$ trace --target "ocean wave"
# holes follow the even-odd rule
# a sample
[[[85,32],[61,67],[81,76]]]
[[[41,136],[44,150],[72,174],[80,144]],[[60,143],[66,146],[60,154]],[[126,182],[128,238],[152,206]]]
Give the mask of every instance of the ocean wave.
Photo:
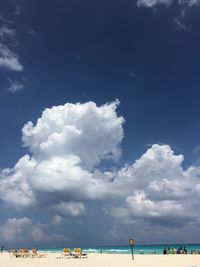
[[[94,252],[95,253],[99,251],[100,250],[94,249],[84,249],[84,251],[89,253],[90,252]]]
[[[104,251],[113,252],[128,252],[130,250],[122,249],[108,249]]]

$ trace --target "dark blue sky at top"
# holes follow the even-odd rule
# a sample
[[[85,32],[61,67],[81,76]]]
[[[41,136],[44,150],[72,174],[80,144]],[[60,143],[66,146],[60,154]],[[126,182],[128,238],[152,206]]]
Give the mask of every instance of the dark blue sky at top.
[[[118,98],[121,103],[117,113],[125,117],[124,129],[125,137],[122,145],[123,151],[122,163],[131,162],[141,156],[150,144],[157,143],[168,143],[176,153],[185,155],[185,166],[195,162],[199,152],[194,153],[195,149],[200,143],[200,107],[199,103],[200,63],[200,24],[199,7],[191,8],[184,19],[186,30],[179,29],[173,20],[181,12],[175,4],[168,8],[162,7],[153,9],[137,8],[135,0],[95,1],[91,0],[25,1],[17,2],[1,0],[0,5],[0,14],[7,19],[12,20],[17,31],[18,46],[14,49],[20,56],[20,61],[24,67],[23,73],[12,72],[4,69],[0,69],[0,122],[1,128],[0,149],[0,168],[12,167],[16,162],[26,151],[21,145],[21,129],[28,120],[35,122],[45,108],[69,102],[83,102],[91,100],[99,105]],[[8,82],[8,78],[20,80],[23,76],[25,80],[25,89],[15,94],[5,92]],[[13,16],[14,2],[21,6],[21,16]],[[35,34],[27,34],[27,29],[33,29]]]

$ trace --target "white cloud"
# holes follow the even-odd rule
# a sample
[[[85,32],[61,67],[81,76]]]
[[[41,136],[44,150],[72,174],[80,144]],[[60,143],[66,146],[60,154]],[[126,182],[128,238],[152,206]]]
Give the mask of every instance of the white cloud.
[[[14,14],[15,16],[19,16],[22,12],[23,8],[22,5],[18,4],[20,3],[15,2],[14,7]]]
[[[12,28],[8,25],[7,24],[3,24],[0,28],[0,39],[3,40],[7,40],[8,38],[13,39],[16,33],[16,30]]]
[[[57,225],[61,223],[63,220],[64,219],[60,216],[56,214],[56,216],[55,214],[52,218],[52,221],[51,221],[53,225]]]
[[[157,5],[161,5],[170,6],[172,4],[173,0],[138,0],[137,2],[137,6],[140,7],[145,7],[149,8],[153,7]]]
[[[176,17],[175,19],[174,17],[174,22],[178,29],[181,30],[186,30],[187,29],[186,25],[185,25],[180,17]]]
[[[173,0],[137,0],[136,3],[136,4],[139,8],[143,7],[144,8],[148,8],[153,10],[154,11],[155,11],[157,7],[163,6],[167,8],[171,7],[172,5],[176,5],[177,14],[174,18],[173,21],[177,29],[183,31],[187,30],[187,26],[185,22],[185,18],[187,13],[189,9],[193,7],[195,8],[200,5],[200,0],[177,0],[179,1]]]
[[[175,0],[137,0],[137,6],[139,7],[152,8],[158,6],[163,5],[167,7],[171,6],[174,2],[175,4]],[[198,6],[200,4],[200,0],[180,0],[176,2],[181,8],[185,7],[189,7]]]
[[[178,224],[185,225],[190,221],[194,221],[198,220],[199,212],[194,212],[194,207],[197,208],[199,200],[199,193],[200,183],[199,179],[200,169],[199,167],[191,167],[185,171],[182,169],[183,155],[174,155],[174,153],[168,145],[153,145],[145,154],[131,166],[122,169],[119,173],[115,180],[115,185],[122,193],[121,200],[123,204],[111,208],[111,215],[118,219],[122,220],[126,223],[133,222],[138,219],[151,223],[152,221],[156,224],[163,224],[166,220],[169,226],[171,219],[171,224]]]
[[[31,160],[29,156],[30,155],[26,155],[20,159],[17,163],[13,169],[3,169],[0,176],[1,178],[0,188],[1,198],[5,203],[9,203],[12,205],[16,206],[16,208],[19,208],[26,207],[36,202],[30,183],[29,178],[36,165],[37,164],[35,160]]]
[[[58,204],[51,206],[51,210],[53,210],[57,215],[58,216],[65,218],[68,217],[75,217],[86,214],[85,213],[85,208],[83,203],[79,202],[66,202],[66,203],[62,201]],[[58,220],[58,217],[56,217],[56,220]]]
[[[0,67],[11,70],[16,71],[22,71],[23,69],[23,67],[19,61],[19,58],[17,54],[12,51],[7,47],[4,45],[0,43]]]
[[[182,166],[184,159],[183,155],[176,155],[170,146],[154,144],[139,159],[117,171],[102,172],[99,164],[102,160],[107,158],[115,160],[120,154],[119,146],[123,138],[123,118],[118,116],[116,112],[118,101],[97,107],[92,101],[84,104],[68,104],[45,110],[34,127],[33,122],[28,122],[22,129],[24,145],[30,150],[32,156],[26,155],[21,158],[12,169],[3,169],[0,175],[0,197],[6,205],[20,209],[29,207],[44,208],[53,215],[52,224],[60,224],[65,218],[82,216],[91,211],[89,206],[98,201],[101,210],[106,209],[106,213],[112,216],[116,222],[126,225],[130,224],[138,226],[150,224],[164,227],[175,226],[186,227],[190,224],[199,224],[200,213],[198,207],[200,199],[200,166],[191,166],[185,171]]]
[[[83,104],[68,104],[50,109],[46,109],[38,120],[35,128],[30,121],[22,128],[23,136],[23,141],[33,154],[32,157],[26,155],[19,160],[13,169],[4,169],[1,174],[1,181],[0,188],[1,198],[8,204],[17,208],[22,208],[34,205],[54,206],[52,209],[56,214],[61,215],[61,209],[58,207],[62,206],[62,216],[75,216],[80,214],[84,214],[85,210],[82,201],[97,199],[103,199],[106,193],[109,189],[107,182],[110,178],[109,176],[102,174],[94,169],[102,159],[114,159],[118,158],[120,151],[119,145],[123,137],[123,131],[122,127],[123,117],[118,117],[115,110],[119,102],[117,101],[97,107],[95,103],[91,102]]]
[[[22,84],[22,83],[15,80],[8,79],[10,83],[10,85],[7,89],[6,91],[11,93],[15,93],[19,92],[24,89],[24,84]]]
[[[28,217],[24,217],[22,218],[12,218],[7,220],[4,224],[0,226],[0,236],[1,242],[11,243],[14,242],[37,242],[64,241],[67,239],[62,235],[54,234],[50,234],[50,235],[45,233],[44,230],[47,226],[43,224],[34,224],[31,219],[27,218]]]
[[[18,43],[17,44],[16,34],[16,30],[12,27],[12,22],[7,20],[2,17],[0,17],[0,67],[3,68],[14,71],[22,71],[23,67],[19,60],[19,57],[16,52],[13,51],[13,47],[15,47]]]
[[[92,101],[84,104],[66,104],[63,106],[54,107],[50,109],[46,109],[38,120],[34,127],[32,122],[28,122],[22,129],[24,146],[28,147],[35,156],[43,159],[58,155],[64,157],[72,154],[80,158],[81,164],[83,166],[87,169],[91,169],[103,159],[107,158],[116,159],[120,156],[120,150],[118,146],[122,140],[123,136],[123,131],[122,127],[123,119],[122,117],[117,117],[115,110],[118,104],[118,101],[98,107]]]

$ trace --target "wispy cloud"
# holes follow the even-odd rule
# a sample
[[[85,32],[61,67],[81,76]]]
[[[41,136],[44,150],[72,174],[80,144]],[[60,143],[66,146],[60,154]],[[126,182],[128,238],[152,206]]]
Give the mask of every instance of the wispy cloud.
[[[12,21],[9,20],[4,18],[4,17],[0,15],[0,21],[3,22],[10,24],[12,24]]]
[[[19,61],[19,58],[17,54],[9,49],[9,48],[2,44],[0,44],[0,67],[3,68],[10,70],[17,71],[21,71],[23,70],[23,66],[22,65]]]
[[[22,3],[20,3],[16,1],[15,3],[14,1],[14,15],[17,16],[18,16],[22,13],[23,9]]]
[[[158,5],[162,5],[169,6],[172,4],[173,0],[138,0],[137,2],[137,6],[140,7],[144,7],[149,8],[154,7]]]
[[[16,36],[15,38],[16,32],[16,30],[11,26],[12,22],[8,21],[2,17],[0,19],[0,67],[6,69],[14,71],[22,71],[23,69],[23,67],[19,60],[19,57],[15,51],[13,51],[13,47],[15,47],[17,43]]]
[[[177,29],[182,30],[187,30],[186,24],[184,22],[184,18],[185,20],[187,8],[183,8],[180,10],[180,14],[176,15],[178,16],[174,18],[174,22],[177,28]]]
[[[187,28],[184,22],[185,15],[187,12],[191,7],[196,7],[200,5],[200,0],[177,0],[179,1],[173,0],[137,0],[136,5],[141,8],[141,7],[146,8],[153,9],[151,10],[155,11],[155,8],[160,6],[164,6],[167,8],[169,7],[173,4],[177,5],[179,14],[174,18],[174,22],[177,27],[177,29],[182,30],[186,30]]]
[[[12,93],[16,93],[24,89],[24,84],[21,83],[21,82],[14,80],[12,80],[8,78],[9,83],[10,81],[10,85],[6,90],[6,91]]]
[[[0,38],[2,41],[6,41],[9,37],[10,39],[14,38],[15,34],[16,34],[16,30],[5,24],[3,24],[0,28]]]
[[[174,20],[175,25],[176,25],[179,30],[186,30],[187,28],[183,21],[182,21],[180,17],[175,17]]]
[[[128,73],[129,77],[130,77],[134,79],[137,79],[138,77],[134,72],[130,72]]]
[[[163,5],[167,7],[169,7],[172,3],[176,2],[175,0],[137,0],[137,6],[140,7],[145,7],[149,8],[154,7],[159,5]],[[180,6],[186,6],[190,7],[199,5],[200,4],[200,0],[180,0],[176,3]]]
[[[25,27],[25,31],[26,33],[31,35],[35,35],[36,33],[34,29],[27,25]]]

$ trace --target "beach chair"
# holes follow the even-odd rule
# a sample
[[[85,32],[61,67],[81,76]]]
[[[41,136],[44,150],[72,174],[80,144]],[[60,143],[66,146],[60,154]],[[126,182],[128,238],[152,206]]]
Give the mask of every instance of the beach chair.
[[[9,256],[12,257],[17,257],[17,253],[18,254],[16,249],[9,249],[8,252],[9,252]]]
[[[72,254],[74,258],[87,258],[87,254],[82,252],[81,248],[74,248],[73,254]]]
[[[31,256],[31,255],[28,249],[26,249],[22,248],[24,249],[19,249],[19,251],[18,251],[15,249],[8,250],[10,257],[22,258],[26,258]]]
[[[64,248],[64,251],[62,255],[60,256],[63,258],[70,258],[71,254],[72,256],[70,248]]]
[[[43,258],[47,257],[47,254],[44,254],[38,253],[36,248],[32,248],[32,256],[36,258]]]
[[[27,248],[21,248],[20,250],[19,248],[18,256],[25,258],[31,257],[31,254]]]

